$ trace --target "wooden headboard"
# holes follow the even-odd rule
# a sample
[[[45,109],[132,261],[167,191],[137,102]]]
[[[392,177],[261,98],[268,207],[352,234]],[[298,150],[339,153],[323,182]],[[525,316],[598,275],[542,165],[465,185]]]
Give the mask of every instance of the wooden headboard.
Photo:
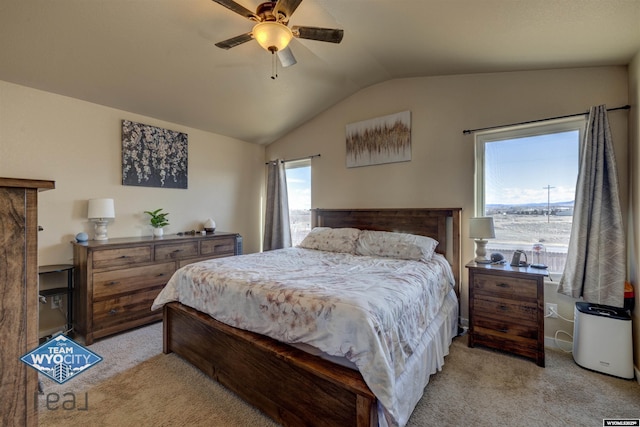
[[[329,227],[333,228],[350,227],[371,230],[400,232],[427,236],[433,238],[439,242],[436,251],[446,256],[451,265],[456,282],[456,293],[459,293],[461,269],[460,223],[461,217],[461,208],[401,208],[397,209],[389,208],[381,209],[312,209],[312,227]]]

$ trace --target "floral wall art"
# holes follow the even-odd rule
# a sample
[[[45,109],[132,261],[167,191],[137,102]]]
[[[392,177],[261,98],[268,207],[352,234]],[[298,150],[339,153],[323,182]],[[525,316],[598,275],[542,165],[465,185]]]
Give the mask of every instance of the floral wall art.
[[[188,134],[129,121],[122,120],[122,185],[188,189]]]
[[[356,167],[388,163],[411,161],[411,118],[410,111],[403,112],[346,125],[346,159],[347,167]]]

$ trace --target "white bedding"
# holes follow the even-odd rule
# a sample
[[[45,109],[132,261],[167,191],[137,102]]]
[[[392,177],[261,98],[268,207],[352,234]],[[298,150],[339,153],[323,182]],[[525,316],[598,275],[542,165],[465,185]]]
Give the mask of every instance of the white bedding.
[[[426,381],[407,381],[406,374],[414,371],[413,365],[435,346],[441,360],[447,352],[440,343],[430,344],[423,340],[447,296],[451,300],[454,279],[448,261],[436,254],[429,262],[370,257],[297,248],[289,248],[261,253],[206,261],[186,266],[177,271],[154,302],[152,309],[158,309],[168,302],[177,301],[210,315],[228,325],[262,334],[287,343],[304,343],[315,347],[332,356],[344,357],[355,364],[384,409],[384,417],[390,425],[405,425]],[[406,384],[417,383],[417,391],[406,390]],[[434,372],[431,366],[424,366],[419,371],[429,371],[426,375]],[[449,301],[448,310],[454,305],[457,318],[457,301]],[[451,325],[435,325],[430,330],[447,328]],[[410,358],[415,353],[421,357]]]

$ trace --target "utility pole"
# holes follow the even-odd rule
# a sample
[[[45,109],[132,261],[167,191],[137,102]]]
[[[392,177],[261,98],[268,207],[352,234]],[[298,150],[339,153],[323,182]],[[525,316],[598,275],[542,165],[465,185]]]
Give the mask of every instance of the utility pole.
[[[547,189],[548,193],[548,201],[547,214],[548,224],[550,221],[550,189],[556,188],[549,185],[545,186],[547,187],[543,187],[543,189]]]

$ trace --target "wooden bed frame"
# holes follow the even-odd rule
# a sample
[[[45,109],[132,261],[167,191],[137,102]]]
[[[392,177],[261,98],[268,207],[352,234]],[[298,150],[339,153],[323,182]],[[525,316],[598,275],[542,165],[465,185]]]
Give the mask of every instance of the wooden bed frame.
[[[164,353],[174,352],[279,423],[286,426],[378,426],[377,402],[359,372],[333,363],[262,335],[234,328],[217,321],[209,316],[176,302],[164,305],[163,344]],[[440,209],[317,209],[313,210],[312,226],[351,227],[373,230],[403,232],[433,237],[440,242],[436,251],[446,255],[452,265],[458,291],[461,270],[460,257],[460,208]]]

